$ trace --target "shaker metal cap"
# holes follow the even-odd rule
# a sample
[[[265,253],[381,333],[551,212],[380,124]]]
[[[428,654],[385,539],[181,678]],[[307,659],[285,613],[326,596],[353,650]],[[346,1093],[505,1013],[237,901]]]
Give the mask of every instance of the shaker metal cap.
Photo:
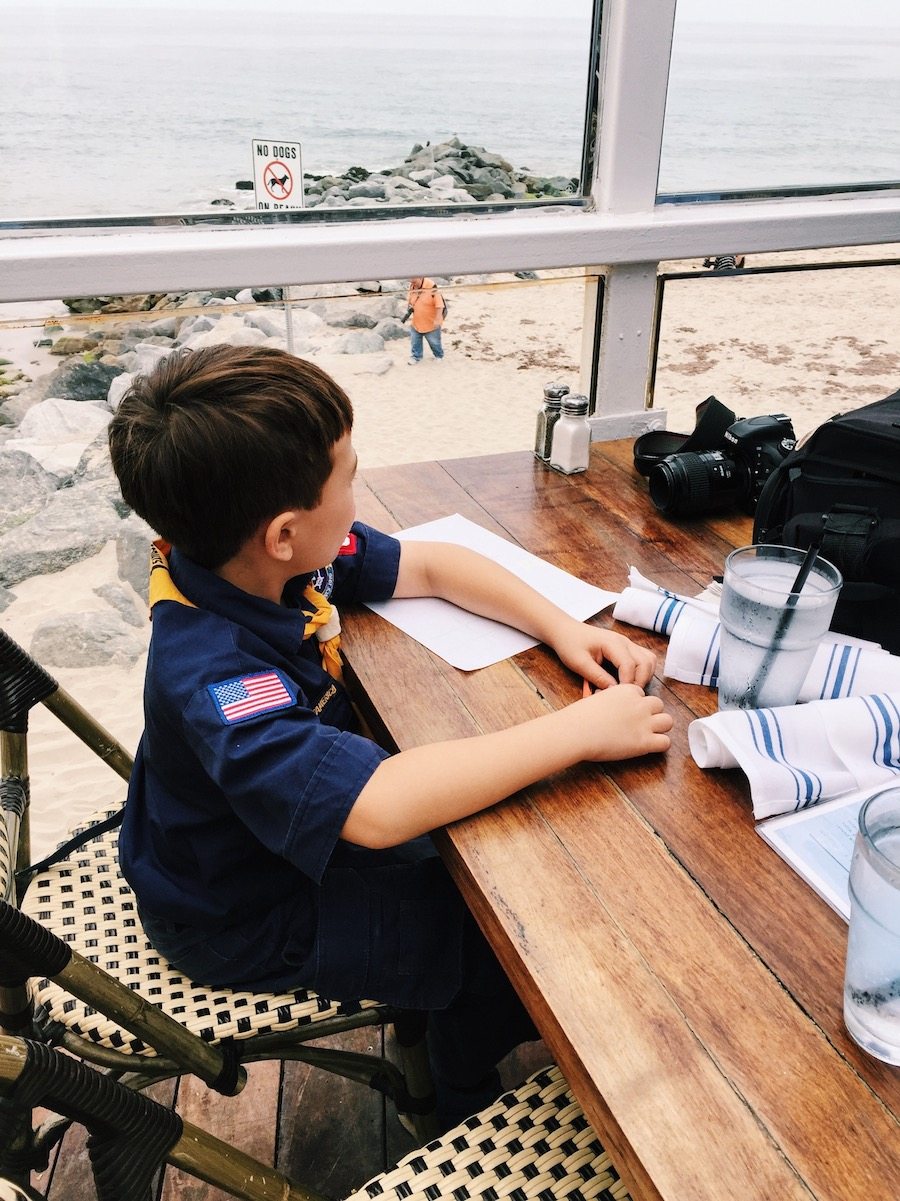
[[[544,386],[544,399],[552,404],[554,401],[561,402],[563,397],[569,394],[570,390],[569,385],[551,383]]]

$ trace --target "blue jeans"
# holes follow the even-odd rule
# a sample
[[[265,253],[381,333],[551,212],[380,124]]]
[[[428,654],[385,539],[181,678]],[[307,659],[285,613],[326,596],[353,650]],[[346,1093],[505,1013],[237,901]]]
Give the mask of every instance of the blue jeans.
[[[423,338],[428,344],[436,359],[442,359],[444,354],[441,342],[441,329],[437,328],[424,334],[410,327],[411,357],[418,362],[422,360],[423,354]]]

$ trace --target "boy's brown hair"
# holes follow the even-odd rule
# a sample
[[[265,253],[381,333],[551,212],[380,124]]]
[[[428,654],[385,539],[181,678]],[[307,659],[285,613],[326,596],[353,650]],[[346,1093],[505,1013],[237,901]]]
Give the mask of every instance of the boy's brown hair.
[[[282,351],[260,347],[217,345],[202,349],[174,351],[149,373],[136,377],[109,425],[109,445],[113,466],[125,500],[160,535],[200,565],[212,570],[229,561],[266,520],[289,508],[313,509],[332,470],[332,447],[352,426],[352,404],[342,389],[318,366]]]

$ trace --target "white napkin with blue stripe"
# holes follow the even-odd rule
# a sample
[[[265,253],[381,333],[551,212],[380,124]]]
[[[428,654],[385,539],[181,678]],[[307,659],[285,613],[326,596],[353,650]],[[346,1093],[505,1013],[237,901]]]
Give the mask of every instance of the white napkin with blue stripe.
[[[669,644],[664,666],[664,676],[684,682],[716,687],[718,678],[720,626],[718,620],[718,597],[712,589],[698,597],[682,596],[661,588],[632,568],[629,575],[629,587],[624,590],[613,610],[613,616],[620,620],[669,635]],[[828,633],[819,646],[798,698],[798,702],[871,694],[875,692],[900,690],[900,657],[891,655],[876,644],[844,635]]]
[[[900,782],[900,691],[771,709],[727,711],[693,721],[687,730],[692,757],[701,768],[741,768],[747,776],[756,820],[796,810],[861,789],[872,789]]]
[[[875,692],[900,690],[900,657],[892,655],[875,645],[841,635],[829,633],[823,637],[799,693],[798,703],[863,695]],[[715,687],[718,679],[720,626],[715,616],[693,609],[685,609],[672,628],[664,668],[664,675],[689,683],[697,683]]]

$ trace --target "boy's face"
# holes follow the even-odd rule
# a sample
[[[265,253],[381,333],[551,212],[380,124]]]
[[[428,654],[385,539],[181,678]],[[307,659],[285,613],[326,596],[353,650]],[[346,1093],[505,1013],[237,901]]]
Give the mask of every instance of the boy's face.
[[[299,547],[299,564],[295,559],[295,572],[299,574],[325,566],[334,560],[352,525],[355,515],[355,503],[352,486],[357,466],[357,456],[352,444],[351,435],[347,433],[331,448],[332,470],[324,486],[319,504],[314,509],[304,512]]]

